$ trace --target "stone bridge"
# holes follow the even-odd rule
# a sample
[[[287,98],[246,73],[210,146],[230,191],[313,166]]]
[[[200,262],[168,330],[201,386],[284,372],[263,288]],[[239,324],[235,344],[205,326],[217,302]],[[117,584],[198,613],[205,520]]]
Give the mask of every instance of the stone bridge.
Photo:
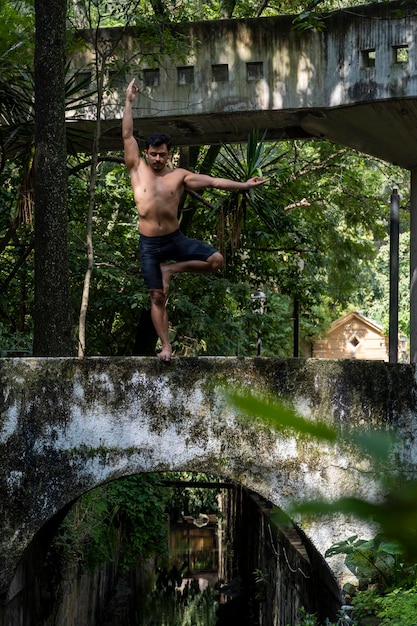
[[[358,361],[281,360],[272,358],[175,358],[167,365],[154,358],[100,358],[80,360],[71,358],[17,359],[0,359],[1,390],[0,445],[0,591],[4,598],[18,562],[37,532],[57,514],[88,490],[121,477],[143,472],[184,471],[208,472],[251,489],[287,512],[294,500],[319,497],[331,499],[350,494],[373,498],[380,496],[380,488],[368,461],[354,449],[341,443],[330,445],[302,438],[298,433],[273,430],[255,415],[249,415],[230,403],[226,390],[239,388],[263,397],[277,397],[310,420],[323,419],[345,433],[358,426],[367,430],[392,429],[401,437],[394,464],[406,476],[415,474],[417,426],[417,390],[414,365]],[[356,520],[343,519],[343,524],[299,519],[298,523],[321,553],[334,542],[363,530]]]

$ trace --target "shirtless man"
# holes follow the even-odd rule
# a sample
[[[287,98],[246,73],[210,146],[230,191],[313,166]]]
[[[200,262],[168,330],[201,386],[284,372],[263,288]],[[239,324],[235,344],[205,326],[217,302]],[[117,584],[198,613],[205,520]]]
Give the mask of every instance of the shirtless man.
[[[161,361],[171,361],[172,349],[169,342],[166,304],[170,280],[174,274],[186,272],[195,273],[208,273],[219,269],[223,263],[222,255],[206,243],[187,238],[180,232],[177,214],[180,197],[184,190],[196,190],[209,187],[225,190],[240,190],[245,191],[263,184],[265,180],[259,177],[254,177],[245,182],[240,182],[193,173],[182,168],[172,169],[166,166],[171,154],[171,139],[169,135],[159,134],[151,135],[146,141],[145,153],[147,162],[141,157],[137,141],[133,135],[133,123],[132,104],[138,92],[138,88],[133,78],[126,89],[126,99],[122,124],[125,162],[129,172],[139,219],[141,271],[151,297],[151,315],[154,326],[162,345],[162,349],[157,356]]]

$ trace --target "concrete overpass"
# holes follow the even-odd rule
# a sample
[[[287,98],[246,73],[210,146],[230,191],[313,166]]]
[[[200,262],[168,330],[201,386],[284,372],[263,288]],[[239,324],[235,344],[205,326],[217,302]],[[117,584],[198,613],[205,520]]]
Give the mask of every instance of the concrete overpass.
[[[294,501],[319,497],[332,499],[351,494],[373,499],[381,495],[381,488],[369,462],[356,448],[341,441],[333,445],[301,438],[298,433],[273,431],[253,414],[249,416],[229,403],[225,395],[225,386],[239,387],[263,397],[277,397],[311,420],[323,419],[347,435],[357,425],[368,431],[381,428],[396,431],[400,441],[393,469],[402,476],[415,476],[417,395],[415,366],[387,364],[383,362],[258,359],[205,357],[174,359],[169,365],[150,358],[94,358],[82,360],[62,358],[0,360],[1,388],[0,447],[0,596],[5,599],[18,562],[36,534],[57,514],[87,491],[112,480],[137,473],[167,471],[203,471],[243,485],[286,511]],[[373,534],[368,525],[345,517],[332,520],[298,520],[310,540],[322,554],[334,542],[355,534],[366,536]],[[337,561],[329,563],[340,581],[344,575]]]
[[[245,142],[252,128],[266,129],[268,139],[324,138],[368,153],[408,169],[417,168],[417,84],[416,45],[417,17],[414,3],[388,2],[361,6],[324,15],[325,30],[298,32],[293,27],[294,16],[197,22],[171,27],[178,42],[178,56],[160,56],[155,64],[153,52],[160,54],[159,45],[163,46],[163,36],[154,48],[143,42],[144,33],[137,29],[105,29],[98,31],[101,45],[116,48],[118,61],[129,69],[122,78],[109,69],[110,90],[105,100],[102,123],[103,127],[102,148],[122,150],[120,126],[126,82],[132,76],[137,76],[142,95],[134,111],[135,123],[139,138],[162,129],[171,134],[175,145],[196,145]],[[93,56],[91,49],[73,57],[74,67],[86,75]],[[77,126],[91,130],[94,114],[90,109],[77,112]],[[81,35],[88,41],[95,35],[84,31]]]

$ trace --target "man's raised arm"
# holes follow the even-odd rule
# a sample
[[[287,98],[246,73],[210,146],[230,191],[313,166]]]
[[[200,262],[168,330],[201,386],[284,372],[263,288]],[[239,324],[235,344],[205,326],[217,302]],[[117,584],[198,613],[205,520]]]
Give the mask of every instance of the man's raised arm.
[[[137,142],[133,135],[133,119],[132,104],[138,92],[138,89],[135,84],[135,79],[132,79],[126,90],[126,98],[122,121],[122,133],[124,145],[124,156],[126,165],[129,170],[133,168],[137,164],[140,159],[140,154]]]

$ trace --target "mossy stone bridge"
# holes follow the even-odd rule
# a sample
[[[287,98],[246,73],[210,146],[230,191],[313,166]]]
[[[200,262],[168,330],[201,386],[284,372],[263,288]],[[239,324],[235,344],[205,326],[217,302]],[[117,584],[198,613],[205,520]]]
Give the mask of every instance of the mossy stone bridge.
[[[1,359],[0,366],[2,393],[0,427],[0,529],[0,587],[4,600],[18,562],[38,531],[85,492],[120,477],[144,472],[183,471],[207,472],[240,484],[259,494],[285,511],[295,499],[322,497],[333,498],[353,493],[372,498],[378,496],[378,483],[368,462],[355,451],[303,439],[295,433],[274,431],[254,415],[248,415],[231,404],[226,393],[228,388],[242,388],[255,394],[277,397],[311,420],[323,419],[344,431],[359,426],[366,429],[394,429],[401,440],[395,464],[406,475],[414,475],[416,467],[417,409],[417,389],[414,365],[358,361],[325,361],[297,359],[204,357],[200,358],[175,358],[168,365],[153,358],[129,357],[125,358],[90,358]],[[335,541],[358,529],[357,522],[349,529],[349,521],[327,525],[319,520],[303,526],[307,536],[322,553]]]

